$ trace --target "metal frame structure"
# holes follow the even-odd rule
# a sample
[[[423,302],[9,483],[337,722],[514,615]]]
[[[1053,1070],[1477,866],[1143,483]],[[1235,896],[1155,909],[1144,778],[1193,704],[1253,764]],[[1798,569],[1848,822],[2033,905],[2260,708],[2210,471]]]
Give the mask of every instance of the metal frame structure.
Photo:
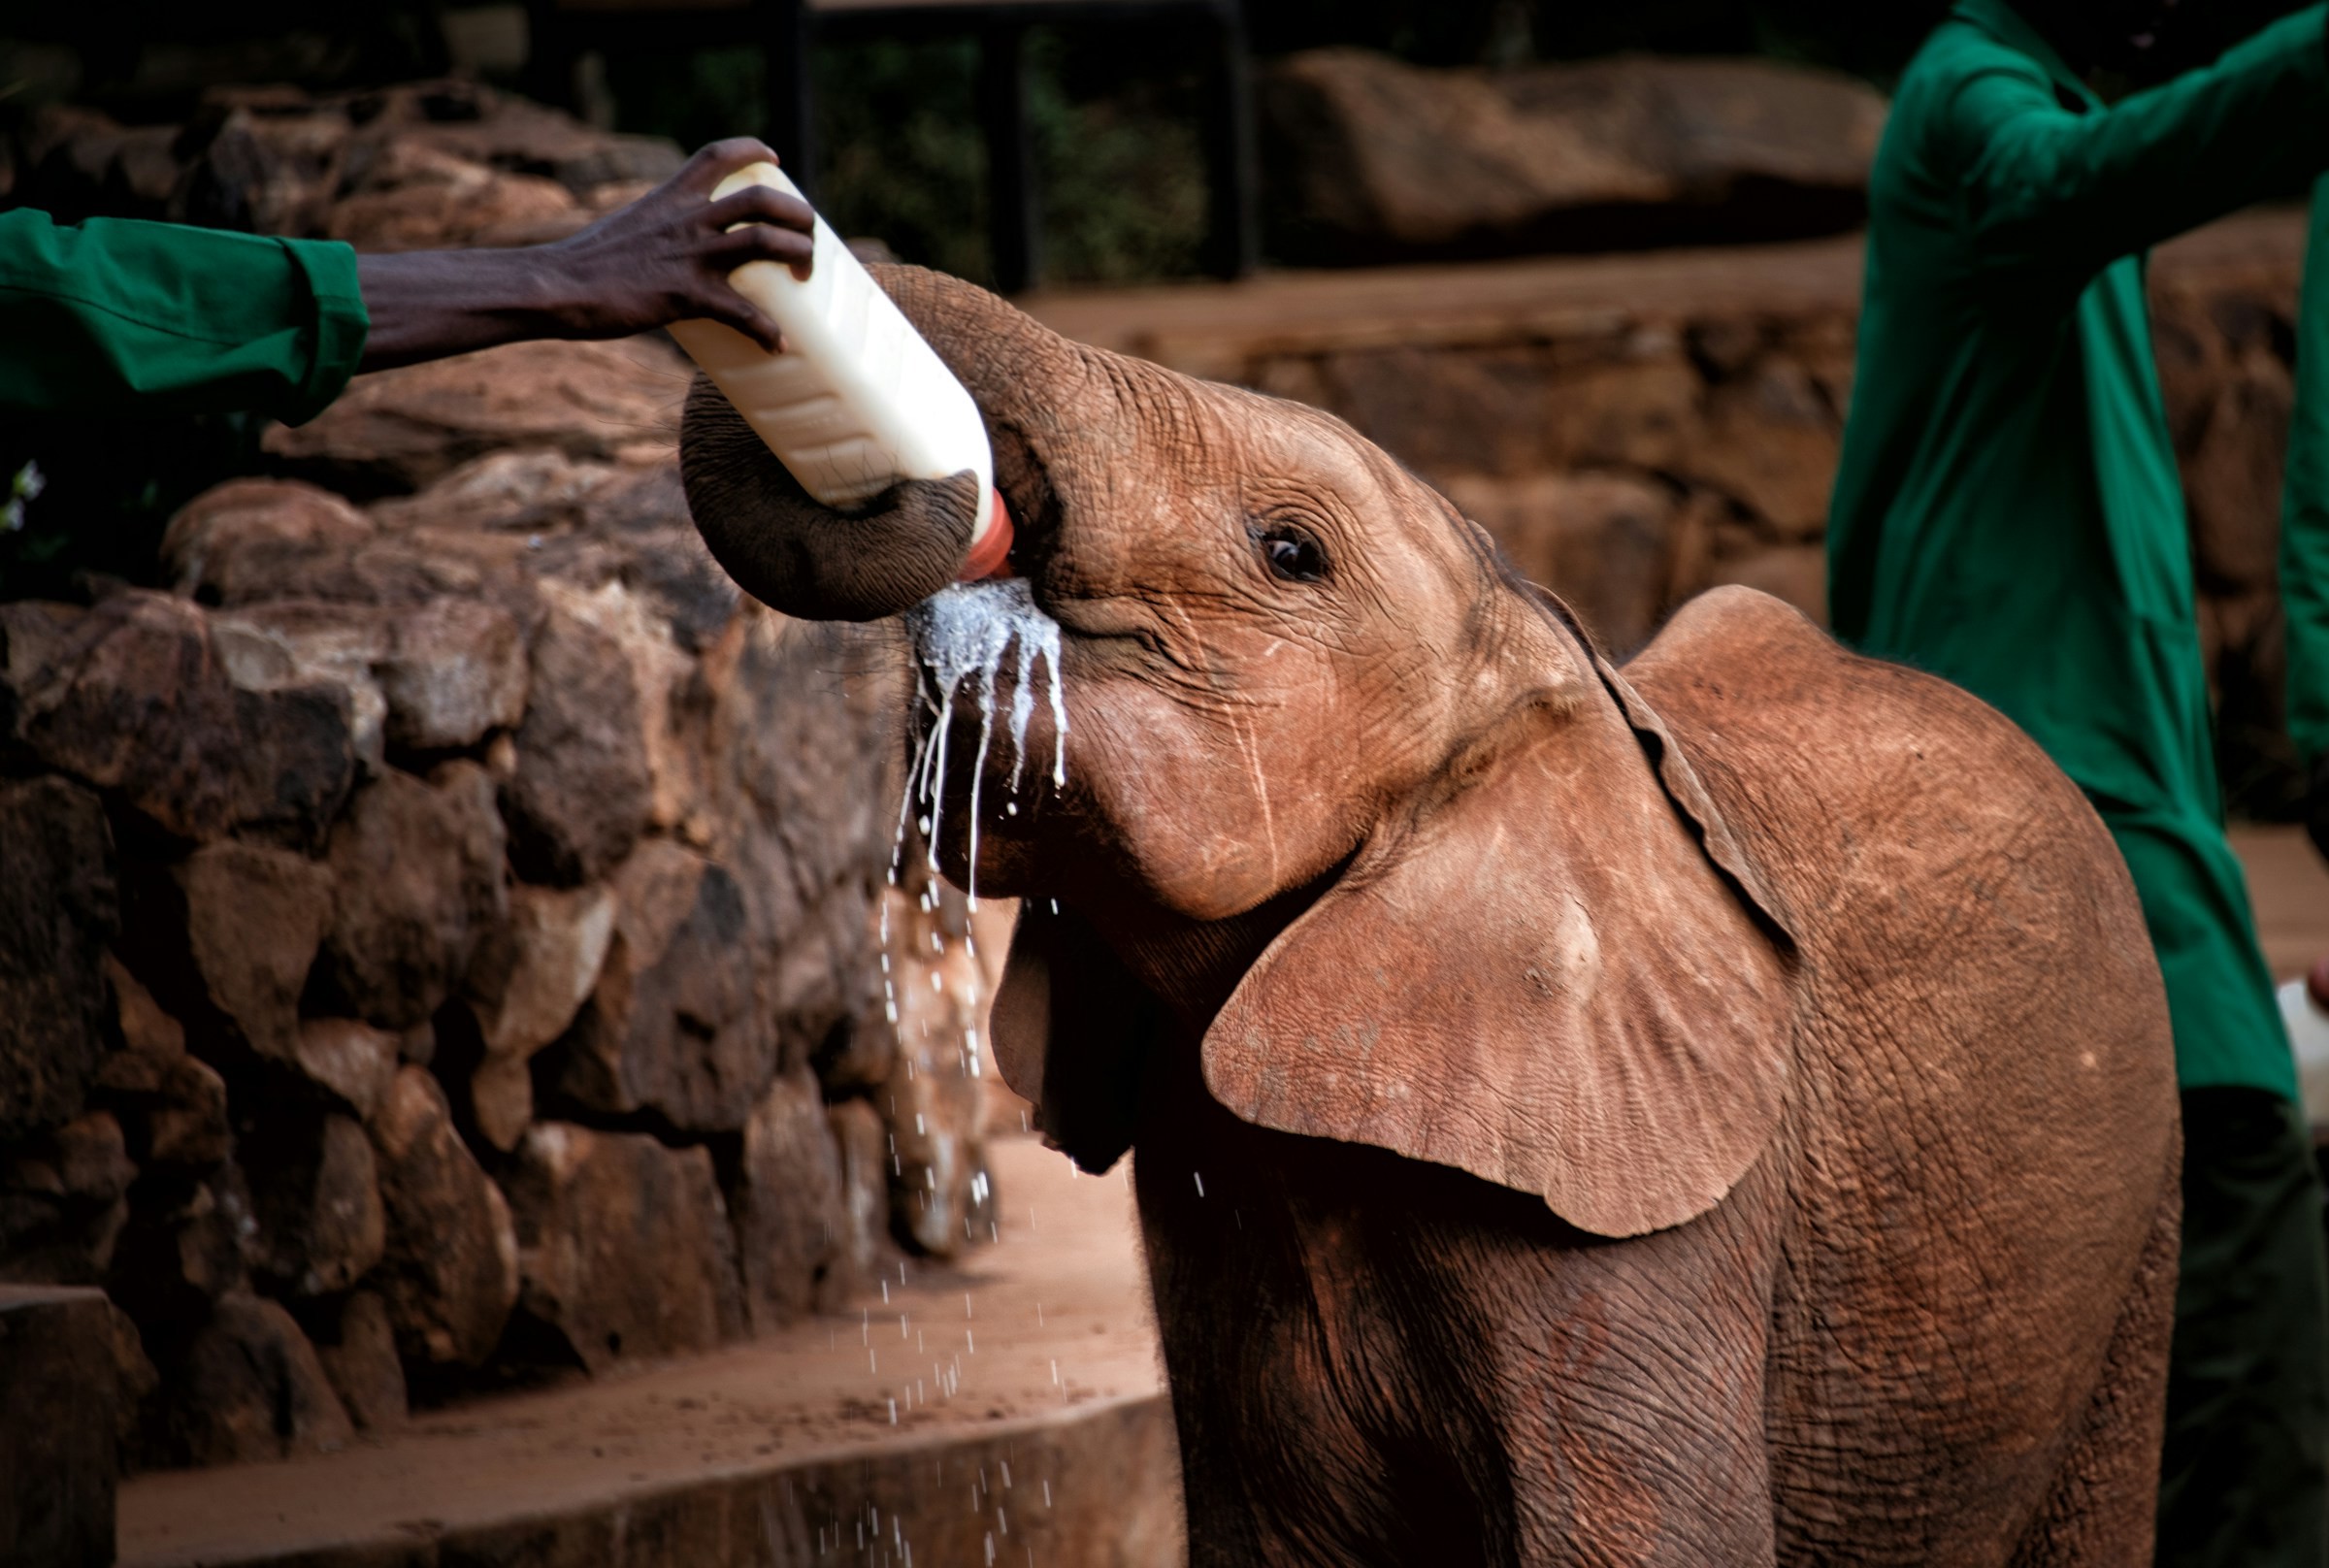
[[[989,161],[990,246],[995,278],[1001,292],[1018,292],[1042,281],[1041,209],[1029,134],[1024,40],[1034,26],[1170,29],[1200,35],[1208,61],[1202,130],[1209,191],[1205,270],[1218,277],[1242,277],[1256,266],[1255,162],[1249,62],[1240,0],[530,0],[532,74],[536,92],[558,102],[572,101],[574,64],[589,49],[756,45],[766,57],[772,119],[765,134],[804,190],[815,191],[813,51],[822,43],[882,38],[975,37],[981,47],[976,100]]]

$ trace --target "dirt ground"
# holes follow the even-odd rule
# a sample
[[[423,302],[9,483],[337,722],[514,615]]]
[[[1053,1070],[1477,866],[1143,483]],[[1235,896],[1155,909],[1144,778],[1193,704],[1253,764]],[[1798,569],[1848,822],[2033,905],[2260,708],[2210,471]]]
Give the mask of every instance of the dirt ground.
[[[124,1568],[189,1568],[451,1531],[604,1506],[613,1497],[897,1446],[935,1444],[1159,1393],[1163,1384],[1135,1236],[1127,1167],[1091,1179],[1029,1138],[997,1144],[992,1162],[1002,1212],[1002,1239],[958,1270],[908,1263],[862,1312],[816,1320],[761,1342],[602,1382],[509,1397],[422,1417],[389,1443],[365,1442],[333,1456],[217,1470],[146,1475],[124,1485],[119,1503],[119,1560]]]

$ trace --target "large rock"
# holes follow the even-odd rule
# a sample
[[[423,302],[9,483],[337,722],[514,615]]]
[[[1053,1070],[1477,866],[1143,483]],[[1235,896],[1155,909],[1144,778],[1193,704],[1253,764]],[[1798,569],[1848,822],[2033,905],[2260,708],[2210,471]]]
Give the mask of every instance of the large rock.
[[[175,1048],[132,1046],[107,1057],[95,1082],[94,1101],[110,1108],[124,1130],[125,1147],[138,1164],[196,1175],[228,1160],[233,1146],[225,1083],[212,1067],[186,1054],[181,1044]]]
[[[190,604],[154,594],[126,590],[79,614],[29,604],[0,604],[0,740],[10,737],[43,764],[100,788],[180,839],[210,841],[239,829],[312,846],[346,797],[355,768],[346,699],[337,686],[313,684],[254,693],[237,686],[215,656],[204,612]]]
[[[168,868],[142,867],[132,884],[122,949],[130,966],[148,981],[174,1013],[194,1029],[210,1051],[246,1052],[284,1062],[295,1062],[299,1004],[321,940],[333,918],[333,879],[329,868],[283,850],[233,839],[204,845]]]
[[[355,1425],[369,1432],[388,1431],[404,1423],[409,1414],[408,1388],[396,1348],[394,1328],[384,1302],[377,1293],[360,1290],[342,1300],[326,1330],[314,1339],[315,1350],[326,1375]]]
[[[1841,417],[1800,364],[1774,357],[1738,379],[1716,387],[1708,399],[1703,437],[1686,447],[1677,466],[1685,475],[1738,502],[1776,537],[1793,542],[1818,540],[1824,531],[1830,489],[1840,456]]]
[[[0,1159],[0,1279],[69,1285],[90,1285],[102,1282],[129,1212],[126,1195],[137,1172],[129,1160],[119,1124],[101,1109],[83,1115],[17,1148],[13,1158]]]
[[[326,236],[373,252],[465,246],[485,242],[498,230],[526,230],[569,216],[579,220],[582,212],[570,191],[553,180],[497,170],[427,145],[415,137],[400,137],[390,141],[369,164],[364,187],[335,204],[323,219]]]
[[[87,792],[53,777],[0,783],[0,1145],[66,1120],[78,1111],[107,1049],[105,951],[119,923],[112,835],[100,801]]]
[[[604,462],[574,459],[551,447],[493,451],[456,468],[415,495],[385,498],[369,507],[370,514],[382,529],[430,528],[539,533],[570,528],[582,518],[584,504],[601,489],[632,471]]]
[[[430,601],[397,620],[389,649],[374,670],[388,703],[389,744],[415,752],[471,747],[490,732],[516,726],[525,710],[528,682],[527,651],[521,626],[508,612],[481,601],[445,596]]]
[[[180,592],[239,611],[279,601],[313,601],[332,607],[352,646],[331,639],[332,614],[289,609],[238,618],[309,639],[308,656],[352,652],[367,662],[396,655],[396,644],[385,636],[402,622],[349,613],[349,605],[416,607],[443,597],[488,601],[524,623],[534,616],[527,569],[533,547],[527,537],[487,534],[464,527],[380,526],[337,497],[297,481],[234,480],[196,497],[174,519],[164,544],[164,566],[175,575]]]
[[[197,1176],[178,1170],[148,1171],[132,1192],[131,1215],[115,1246],[105,1288],[147,1334],[172,1339],[204,1321],[215,1300],[247,1286],[248,1249],[257,1232],[248,1194],[239,1168],[221,1163]]]
[[[645,764],[649,784],[648,821],[664,830],[691,829],[698,843],[709,836],[709,825],[701,820],[708,746],[703,722],[709,704],[685,701],[697,663],[680,650],[651,600],[610,574],[589,588],[560,577],[543,581],[540,590],[556,622],[590,626],[612,643],[636,700],[637,732],[613,742],[623,753],[639,755]]]
[[[518,1285],[516,1244],[507,1201],[461,1142],[441,1091],[425,1069],[407,1067],[399,1073],[372,1126],[386,1221],[384,1259],[375,1277],[408,1361],[476,1366],[493,1351],[516,1297]]]
[[[181,1358],[166,1369],[156,1444],[165,1461],[192,1465],[245,1462],[337,1451],[352,1440],[353,1428],[314,1352],[291,1316],[279,1304],[241,1292],[222,1297],[191,1338]]]
[[[477,940],[505,915],[503,831],[492,781],[478,765],[463,761],[445,765],[431,784],[393,768],[360,791],[331,836],[329,859],[339,891],[333,924],[323,945],[318,982],[352,1014],[382,1028],[404,1029],[427,1020],[443,1005],[468,968]]]
[[[1675,497],[1663,488],[1628,476],[1590,473],[1571,475],[1544,474],[1515,481],[1460,476],[1442,485],[1449,499],[1489,532],[1527,578],[1551,589],[1575,607],[1605,645],[1623,654],[1646,641],[1664,606]]]
[[[311,1116],[298,1109],[273,1108],[240,1141],[241,1160],[251,1182],[257,1225],[256,1273],[275,1291],[297,1297],[332,1295],[347,1290],[382,1258],[385,1244],[384,1215],[377,1178],[375,1152],[360,1124],[343,1115]]]
[[[173,195],[172,217],[203,226],[260,233],[309,235],[318,231],[338,186],[350,129],[344,116],[331,113],[298,113],[289,103],[216,103],[189,126],[180,145],[193,162]]]
[[[259,692],[303,682],[337,682],[348,691],[356,751],[376,775],[390,748],[401,754],[441,752],[474,746],[491,732],[515,726],[525,709],[527,656],[523,629],[512,613],[487,600],[440,594],[414,605],[377,606],[301,599],[268,599],[218,617],[213,631],[222,663],[238,685]]]
[[[113,1327],[106,1298],[97,1290],[0,1286],[0,1560],[17,1568],[83,1568],[114,1563],[117,1409],[122,1393],[113,1349]]]
[[[551,179],[579,195],[608,184],[665,180],[685,162],[681,149],[667,138],[597,132],[568,114],[467,82],[443,82],[388,91],[408,104],[436,106],[424,112],[398,109],[400,137],[453,155],[503,170]]]
[[[213,643],[220,664],[237,687],[258,694],[304,686],[337,688],[342,694],[348,716],[350,745],[361,774],[375,777],[385,768],[387,702],[372,670],[381,638],[379,625],[342,606],[293,599],[213,618]]]
[[[369,541],[375,533],[371,521],[339,497],[306,483],[273,479],[246,478],[226,481],[195,498],[172,517],[164,538],[161,556],[180,592],[230,604],[264,596],[287,572],[322,553],[346,553]]]
[[[1867,174],[1886,114],[1882,96],[1838,74],[1766,61],[1625,57],[1498,71],[1421,69],[1359,49],[1329,49],[1295,55],[1264,72],[1258,88],[1278,255],[1344,263],[1461,252],[1628,247],[1650,242],[1753,240],[1844,230],[1864,216]]]
[[[514,737],[517,768],[503,789],[503,803],[510,824],[512,860],[522,875],[539,882],[569,884],[600,878],[629,852],[646,822],[652,805],[652,781],[643,748],[643,707],[639,673],[631,668],[616,637],[577,614],[554,607],[537,635],[531,657],[531,702]]]
[[[726,869],[667,839],[644,841],[611,879],[616,900],[614,931],[598,982],[557,1059],[556,1087],[561,1095],[590,1112],[608,1115],[653,1113],[677,1127],[701,1131],[741,1130],[777,1068],[775,1040],[755,1003],[753,941],[738,885]]]
[[[564,1033],[596,985],[613,933],[616,900],[604,885],[565,891],[518,884],[509,891],[509,919],[481,943],[468,980],[468,1001],[478,1028],[480,1059],[472,1075],[471,1113],[480,1135],[504,1152],[513,1148],[533,1113],[531,1059]]]
[[[386,1094],[398,1068],[403,1041],[402,1034],[344,1018],[303,1019],[299,1024],[294,1052],[295,1063],[307,1080],[363,1121],[369,1121]]]
[[[620,1357],[665,1356],[708,1349],[743,1325],[733,1236],[708,1152],[700,1146],[676,1151],[644,1134],[604,1133],[562,1123],[540,1123],[527,1129],[509,1175],[509,1201],[516,1225],[522,1281],[519,1310],[550,1331],[574,1360],[597,1372]]]
[[[672,446],[690,369],[674,349],[644,338],[608,343],[541,343],[513,344],[361,377],[330,408],[302,427],[271,429],[263,443],[293,474],[358,499],[412,492],[488,451],[512,447],[547,447],[576,458],[609,460],[627,451]]]
[[[745,1127],[740,1160],[728,1188],[749,1321],[755,1332],[766,1332],[813,1312],[837,1308],[862,1282],[851,1243],[852,1219],[841,1155],[815,1080],[802,1071],[781,1076],[771,1086]]]

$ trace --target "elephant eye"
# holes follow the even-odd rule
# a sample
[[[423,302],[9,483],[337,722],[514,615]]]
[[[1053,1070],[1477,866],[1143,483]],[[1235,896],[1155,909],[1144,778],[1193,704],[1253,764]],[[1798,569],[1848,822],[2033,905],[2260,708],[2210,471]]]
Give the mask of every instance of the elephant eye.
[[[1264,561],[1273,575],[1284,581],[1309,583],[1323,581],[1329,570],[1325,550],[1316,538],[1303,528],[1289,524],[1275,524],[1261,532],[1257,539]]]

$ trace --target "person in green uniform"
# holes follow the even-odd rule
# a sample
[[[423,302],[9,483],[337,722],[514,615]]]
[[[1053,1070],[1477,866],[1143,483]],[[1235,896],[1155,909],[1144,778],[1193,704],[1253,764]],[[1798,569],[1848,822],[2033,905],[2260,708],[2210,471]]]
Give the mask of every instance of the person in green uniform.
[[[1831,623],[1850,644],[1951,678],[2012,716],[2082,786],[2116,838],[2133,874],[2166,982],[2184,1110],[2184,1238],[2160,1499],[2158,1561],[2179,1564],[2306,1564],[2329,1562],[2329,1295],[2319,1194],[2287,1042],[2253,929],[2243,872],[2223,834],[2181,494],[2150,345],[2143,285],[2146,247],[2255,200],[2299,189],[2329,165],[2329,15],[2318,5],[2282,18],[2207,66],[2106,106],[2083,80],[2164,15],[2158,0],[1960,0],[1905,72],[1875,167],[1856,382],[1830,515]]]
[[[563,242],[526,248],[362,255],[339,242],[270,238],[139,220],[96,219],[67,227],[29,208],[0,212],[0,415],[206,412],[249,409],[297,425],[322,411],[355,375],[526,339],[590,339],[627,336],[689,317],[719,320],[774,348],[780,340],[776,325],[726,283],[729,272],[750,260],[771,259],[806,271],[813,215],[802,200],[758,185],[712,202],[708,194],[729,172],[775,156],[760,142],[740,138],[705,147],[665,184]]]
[[[2280,552],[2280,584],[2285,622],[2285,712],[2287,729],[2308,777],[2307,827],[2316,849],[2329,858],[2329,179],[2315,185],[2298,320],[2297,389],[2285,477]],[[2315,995],[2329,1007],[2329,959],[2316,973]]]

